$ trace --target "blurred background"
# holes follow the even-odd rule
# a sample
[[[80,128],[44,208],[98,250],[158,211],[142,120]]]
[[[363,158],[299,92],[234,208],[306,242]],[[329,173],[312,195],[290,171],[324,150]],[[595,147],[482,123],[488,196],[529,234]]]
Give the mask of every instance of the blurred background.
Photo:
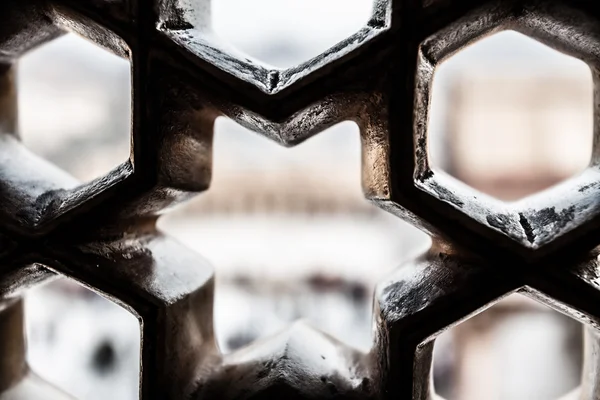
[[[274,332],[302,317],[351,345],[368,351],[372,340],[371,308],[373,285],[407,259],[426,249],[430,241],[424,234],[364,201],[360,185],[360,141],[356,124],[344,122],[292,149],[285,149],[221,117],[216,124],[213,185],[210,190],[163,219],[159,226],[207,258],[216,268],[215,324],[220,346],[226,353]],[[485,39],[460,52],[440,66],[435,77],[429,135],[432,165],[480,191],[508,202],[556,184],[581,171],[590,160],[592,140],[592,79],[588,66],[516,33],[507,31]],[[130,80],[128,63],[75,36],[69,34],[26,55],[20,63],[19,94],[22,138],[29,148],[85,181],[97,177],[126,159],[129,153]],[[522,296],[515,295],[442,335],[436,343],[435,386],[446,399],[479,400],[546,400],[567,392],[578,384],[581,360],[581,325]],[[82,399],[136,400],[140,332],[135,319],[129,313],[70,281],[62,280],[32,290],[26,301],[30,363],[36,372]],[[284,3],[276,0],[214,0],[214,26],[217,33],[250,56],[276,66],[287,67],[309,59],[359,29],[368,20],[373,0],[288,0]]]

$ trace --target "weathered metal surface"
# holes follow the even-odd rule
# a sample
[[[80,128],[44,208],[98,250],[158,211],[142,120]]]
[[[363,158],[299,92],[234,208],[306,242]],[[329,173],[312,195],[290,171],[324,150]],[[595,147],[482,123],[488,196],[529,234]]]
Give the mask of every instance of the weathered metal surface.
[[[430,372],[435,336],[517,290],[587,325],[585,371],[580,389],[569,396],[583,400],[600,398],[597,375],[600,320],[600,269],[598,254],[600,175],[597,165],[599,146],[596,139],[593,162],[584,174],[556,188],[509,206],[473,193],[428,167],[427,128],[431,83],[436,65],[469,43],[496,30],[514,29],[589,63],[596,79],[600,60],[600,13],[592,1],[526,0],[376,0],[372,19],[363,29],[315,59],[290,69],[277,69],[246,58],[216,40],[210,31],[210,1],[166,0],[4,0],[0,6],[0,268],[1,311],[0,399],[67,398],[29,373],[25,365],[21,297],[26,288],[59,275],[69,276],[126,308],[139,319],[142,343],[140,391],[141,399],[436,399]],[[362,130],[364,191],[368,199],[431,234],[434,244],[427,253],[399,269],[376,289],[374,306],[375,341],[371,352],[361,353],[302,323],[232,354],[222,355],[215,342],[212,317],[214,273],[204,260],[156,230],[155,223],[161,213],[207,189],[211,180],[213,123],[222,114],[286,146],[294,145],[343,120],[354,120]],[[134,99],[131,158],[106,176],[83,184],[30,153],[19,141],[14,73],[18,56],[69,29],[132,61]]]

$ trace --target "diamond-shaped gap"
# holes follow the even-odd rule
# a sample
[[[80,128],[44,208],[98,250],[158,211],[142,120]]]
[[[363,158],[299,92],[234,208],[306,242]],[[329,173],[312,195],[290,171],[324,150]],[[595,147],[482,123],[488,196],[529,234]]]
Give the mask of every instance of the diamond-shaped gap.
[[[122,400],[130,400],[139,397],[138,393],[140,362],[140,332],[138,319],[126,310],[70,279],[63,278],[30,290],[25,297],[25,310],[28,350],[27,358],[29,365],[36,374],[78,399],[101,400],[107,399]]]
[[[314,0],[294,0],[283,3],[272,0],[245,1],[241,0],[207,0],[195,2],[188,0],[162,0],[160,8],[160,20],[158,28],[189,53],[210,64],[210,68],[219,68],[240,79],[255,85],[263,91],[269,93],[279,92],[311,72],[346,55],[362,46],[387,29],[391,23],[391,0],[332,0],[325,2]]]
[[[592,151],[593,123],[593,84],[590,69],[584,62],[560,53],[533,39],[513,31],[504,31],[481,40],[452,56],[436,68],[433,84],[428,133],[431,165],[434,171],[444,171],[477,190],[504,201],[517,200],[550,187],[582,172],[589,164]]]
[[[481,313],[442,333],[436,340],[434,351],[434,384],[437,394],[448,400],[472,400],[476,399],[505,400],[556,399],[570,392],[580,384],[582,365],[582,324],[566,316],[520,294],[513,294]]]
[[[130,149],[131,99],[129,62],[73,34],[69,34],[45,45],[20,58],[19,65],[18,82],[20,131],[23,142],[30,150],[85,182],[105,175],[128,160]]]
[[[303,317],[344,342],[365,350],[371,345],[370,313],[372,288],[381,275],[428,241],[427,237],[414,228],[371,205],[364,199],[361,188],[360,141],[357,126],[351,122],[341,123],[294,148],[284,148],[241,127],[227,118],[218,118],[215,131],[213,179],[210,189],[185,206],[159,220],[159,227],[209,259],[215,267],[217,282],[215,320],[216,332],[222,349],[227,352],[240,348],[256,339],[278,331],[291,322]]]

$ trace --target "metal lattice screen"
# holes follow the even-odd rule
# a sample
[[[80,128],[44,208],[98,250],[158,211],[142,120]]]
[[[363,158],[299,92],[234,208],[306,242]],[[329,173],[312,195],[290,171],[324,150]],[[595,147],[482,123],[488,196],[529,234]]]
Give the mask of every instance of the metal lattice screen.
[[[436,399],[430,375],[433,345],[438,334],[514,292],[521,292],[586,324],[585,362],[581,388],[570,396],[574,399],[600,399],[596,385],[598,338],[597,305],[600,273],[596,249],[600,209],[596,142],[590,167],[566,183],[515,203],[504,203],[481,195],[430,168],[428,150],[428,112],[434,70],[439,63],[477,38],[502,30],[513,29],[589,64],[596,83],[600,58],[600,15],[592,1],[525,0],[519,1],[377,0],[367,26],[321,55],[294,68],[276,69],[237,55],[210,34],[210,1],[172,0],[5,0],[0,6],[0,197],[3,308],[0,317],[3,353],[0,362],[1,399],[57,399],[66,397],[28,372],[24,352],[22,296],[27,289],[58,274],[71,277],[123,306],[139,319],[142,337],[140,397],[144,399],[295,399],[337,398]],[[212,317],[214,273],[204,260],[154,228],[157,217],[171,208],[208,188],[211,176],[213,123],[221,114],[286,146],[295,145],[343,120],[355,121],[361,132],[364,193],[369,200],[427,232],[434,242],[430,250],[378,285],[374,303],[375,344],[369,353],[360,353],[309,326],[297,324],[275,338],[225,356],[220,353],[214,337]],[[70,29],[132,62],[133,95],[132,149],[130,159],[104,177],[83,184],[30,153],[19,141],[16,114],[15,62],[21,54]]]

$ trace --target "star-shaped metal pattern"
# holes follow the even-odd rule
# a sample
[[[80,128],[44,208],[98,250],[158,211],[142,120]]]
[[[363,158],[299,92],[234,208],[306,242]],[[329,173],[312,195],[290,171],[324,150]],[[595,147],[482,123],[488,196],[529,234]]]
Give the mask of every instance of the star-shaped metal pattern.
[[[4,0],[0,6],[0,250],[0,288],[5,299],[0,321],[19,332],[20,301],[15,301],[28,287],[62,274],[76,280],[123,306],[139,319],[142,339],[140,393],[141,399],[240,398],[357,399],[436,398],[429,378],[433,340],[439,332],[518,290],[567,314],[589,326],[589,357],[598,351],[598,255],[590,249],[597,245],[599,194],[597,156],[585,173],[559,187],[510,206],[474,194],[428,167],[427,120],[431,82],[436,65],[466,44],[498,29],[514,29],[589,63],[596,77],[600,50],[600,18],[591,1],[527,0],[375,0],[373,16],[364,28],[317,57],[291,69],[276,69],[238,54],[210,33],[210,1],[170,0]],[[156,218],[176,205],[207,189],[211,181],[213,124],[221,114],[286,146],[295,145],[341,121],[354,120],[361,130],[364,192],[370,200],[433,235],[433,249],[397,272],[377,289],[375,305],[375,344],[369,353],[358,352],[302,322],[274,337],[225,356],[216,347],[212,323],[213,272],[203,259],[155,229]],[[68,31],[73,31],[131,61],[133,93],[132,151],[130,159],[102,178],[83,184],[30,153],[19,141],[16,116],[15,61],[25,52]],[[578,396],[582,399],[598,398],[595,374],[587,374]],[[15,388],[29,386],[29,374],[0,375],[0,382]],[[588,362],[591,372],[598,368],[594,359]],[[23,390],[25,398],[41,398]]]

